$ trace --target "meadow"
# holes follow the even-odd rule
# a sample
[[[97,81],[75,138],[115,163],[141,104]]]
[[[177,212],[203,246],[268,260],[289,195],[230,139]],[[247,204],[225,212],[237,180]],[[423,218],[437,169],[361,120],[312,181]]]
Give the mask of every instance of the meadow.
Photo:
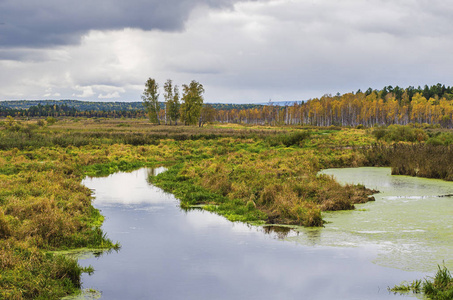
[[[100,229],[104,217],[91,204],[91,191],[80,184],[84,176],[103,176],[119,171],[128,171],[144,166],[167,166],[169,170],[151,179],[153,183],[180,198],[182,210],[198,207],[221,214],[231,221],[241,221],[256,224],[281,224],[303,226],[323,226],[322,211],[354,209],[354,204],[374,200],[370,195],[375,192],[359,185],[342,186],[329,176],[316,174],[323,168],[389,164],[392,159],[390,141],[376,144],[376,137],[371,129],[298,126],[273,127],[267,126],[247,126],[231,124],[213,124],[203,127],[151,125],[144,119],[95,119],[77,118],[17,120],[9,118],[0,121],[0,285],[2,299],[55,299],[78,291],[80,287],[80,273],[92,270],[80,268],[74,259],[58,254],[60,250],[81,249],[119,249],[120,245],[112,240]],[[404,147],[419,147],[420,141],[406,143]]]

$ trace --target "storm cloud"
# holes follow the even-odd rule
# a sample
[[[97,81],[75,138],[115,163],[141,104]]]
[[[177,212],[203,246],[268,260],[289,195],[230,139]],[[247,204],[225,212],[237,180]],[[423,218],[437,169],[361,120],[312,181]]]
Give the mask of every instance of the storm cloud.
[[[213,8],[222,8],[231,7],[235,0],[131,0],[127,1],[119,0],[79,0],[75,1],[61,0],[0,0],[0,47],[24,46],[29,47],[40,47],[78,43],[82,35],[91,30],[116,30],[124,28],[137,28],[145,30],[156,30],[171,31],[183,29],[184,24],[193,8],[203,5]]]

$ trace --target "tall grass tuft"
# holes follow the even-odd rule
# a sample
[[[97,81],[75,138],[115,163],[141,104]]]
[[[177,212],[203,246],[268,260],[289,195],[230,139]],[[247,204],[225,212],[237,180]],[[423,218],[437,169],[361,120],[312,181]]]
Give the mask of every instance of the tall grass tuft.
[[[435,300],[448,300],[453,299],[453,278],[449,270],[444,266],[438,266],[438,270],[433,278],[426,278],[422,281],[420,280],[416,280],[411,283],[404,283],[388,289],[395,293],[406,293],[410,292],[417,293],[422,293],[430,299]]]

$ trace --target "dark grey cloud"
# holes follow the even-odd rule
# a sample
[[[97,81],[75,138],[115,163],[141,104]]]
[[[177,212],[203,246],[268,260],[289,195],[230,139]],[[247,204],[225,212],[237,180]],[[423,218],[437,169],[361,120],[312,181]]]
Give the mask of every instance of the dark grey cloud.
[[[126,1],[122,0],[80,0],[76,1],[70,0],[0,0],[0,47],[43,47],[78,43],[82,34],[90,30],[115,30],[123,28],[139,28],[145,30],[157,30],[168,31],[181,30],[191,11],[200,4],[214,8],[222,8],[229,7],[238,0],[133,0]]]

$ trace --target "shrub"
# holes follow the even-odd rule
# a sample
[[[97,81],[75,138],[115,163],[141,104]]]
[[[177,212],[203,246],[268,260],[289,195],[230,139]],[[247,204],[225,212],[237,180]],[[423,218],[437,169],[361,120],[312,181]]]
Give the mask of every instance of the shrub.
[[[425,141],[428,137],[427,133],[422,129],[418,128],[414,128],[406,125],[391,125],[386,128],[382,127],[379,127],[373,130],[372,134],[374,135],[377,140],[381,140],[381,139],[385,140],[389,142],[397,142],[401,141],[410,142],[417,142]]]
[[[426,142],[427,144],[434,145],[443,145],[447,146],[453,144],[453,134],[449,132],[441,132],[443,133],[439,133],[429,138]]]
[[[58,121],[53,117],[49,116],[49,118],[48,116],[46,120],[48,124],[48,125],[52,125],[56,123]]]
[[[266,138],[266,142],[271,146],[274,146],[283,145],[287,147],[294,146],[300,146],[303,141],[307,139],[311,136],[311,132],[309,131],[298,131],[290,133],[276,135],[274,136],[270,136]]]

